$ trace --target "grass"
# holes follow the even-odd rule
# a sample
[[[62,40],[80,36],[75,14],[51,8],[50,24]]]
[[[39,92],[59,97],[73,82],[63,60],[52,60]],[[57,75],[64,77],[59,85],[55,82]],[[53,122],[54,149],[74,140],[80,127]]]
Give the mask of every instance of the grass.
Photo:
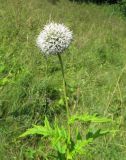
[[[56,116],[61,120],[62,124],[65,114],[63,96],[61,85],[62,81],[59,62],[57,57],[52,56],[46,60],[41,54],[35,45],[35,41],[37,36],[45,24],[50,21],[55,21],[67,25],[74,32],[74,40],[71,46],[63,56],[65,67],[66,77],[69,88],[68,90],[70,98],[70,107],[71,113],[81,112],[82,113],[88,112],[92,114],[97,113],[102,116],[104,115],[112,118],[114,122],[113,127],[119,131],[114,135],[110,135],[101,139],[96,142],[92,155],[89,159],[94,160],[126,160],[126,107],[126,70],[124,69],[126,62],[126,24],[125,20],[118,11],[117,7],[113,5],[110,6],[106,5],[84,4],[86,3],[79,4],[70,2],[66,0],[61,0],[55,5],[46,0],[18,0],[20,1],[12,0],[0,0],[1,5],[0,8],[1,23],[0,28],[0,38],[1,42],[0,51],[0,142],[0,160],[15,160],[32,159],[32,153],[35,157],[33,159],[38,159],[46,154],[41,151],[47,146],[45,145],[38,144],[39,137],[29,139],[21,141],[17,138],[19,135],[33,124],[39,124],[43,123],[44,115],[47,115],[52,122]],[[36,147],[36,153],[33,152]]]

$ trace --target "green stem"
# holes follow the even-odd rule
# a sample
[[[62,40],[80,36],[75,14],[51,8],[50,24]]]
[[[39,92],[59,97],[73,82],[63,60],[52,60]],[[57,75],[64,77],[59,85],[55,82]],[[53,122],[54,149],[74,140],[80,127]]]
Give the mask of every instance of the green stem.
[[[67,97],[66,84],[65,80],[64,69],[62,59],[60,54],[58,54],[58,57],[60,62],[62,74],[63,82],[63,88],[64,92],[65,104],[67,113],[67,117],[69,120],[69,115],[68,102]]]
[[[70,133],[71,135],[70,130],[70,125],[68,124],[69,116],[70,116],[69,113],[68,101],[67,96],[66,84],[65,77],[63,64],[62,59],[60,54],[58,54],[58,57],[60,62],[62,74],[63,80],[63,87],[64,93],[65,103],[67,115],[67,121],[68,135],[68,146],[70,142]]]
[[[47,81],[48,77],[48,61],[47,57],[45,57],[46,64],[45,73],[46,75],[45,76]],[[48,106],[47,95],[47,84],[46,82],[45,95],[45,102],[46,110]]]

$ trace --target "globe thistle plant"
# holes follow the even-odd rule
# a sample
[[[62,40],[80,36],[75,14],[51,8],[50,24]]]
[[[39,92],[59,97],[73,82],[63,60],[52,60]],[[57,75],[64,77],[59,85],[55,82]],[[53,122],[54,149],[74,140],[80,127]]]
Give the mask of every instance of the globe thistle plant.
[[[88,146],[92,143],[95,138],[102,136],[109,133],[109,131],[108,130],[102,131],[99,129],[95,132],[93,127],[93,132],[90,128],[85,131],[83,135],[81,135],[83,131],[81,127],[81,131],[79,131],[80,127],[81,126],[74,125],[76,122],[84,124],[85,123],[98,123],[111,122],[111,120],[107,118],[98,117],[95,113],[95,115],[84,114],[80,115],[79,114],[75,115],[70,115],[68,103],[67,90],[65,79],[63,63],[62,59],[61,54],[68,47],[71,42],[72,38],[72,32],[66,27],[63,24],[51,23],[44,27],[44,29],[40,34],[37,39],[37,44],[38,46],[45,55],[56,55],[58,56],[61,67],[62,74],[63,80],[64,100],[65,100],[66,112],[67,120],[66,122],[67,128],[63,126],[59,126],[58,120],[54,121],[53,128],[52,126],[48,120],[46,116],[45,117],[44,125],[35,125],[19,136],[21,137],[25,137],[29,135],[34,135],[36,134],[42,136],[49,142],[45,143],[51,145],[50,149],[54,150],[53,154],[48,153],[46,154],[42,157],[40,158],[49,159],[54,159],[54,157],[59,160],[72,160],[77,158],[78,160],[78,155],[83,155],[85,156],[89,151]],[[43,152],[41,153],[45,153],[45,147]],[[71,135],[71,130],[73,131]],[[72,135],[75,134],[74,136]]]
[[[63,80],[63,84],[64,96],[67,115],[67,119],[69,119],[69,115],[68,100],[67,96],[66,85],[64,73],[64,69],[62,60],[61,55],[66,48],[68,48],[72,40],[72,33],[69,29],[69,28],[62,24],[60,24],[52,22],[52,23],[45,25],[44,29],[40,33],[38,37],[36,42],[38,47],[39,47],[42,52],[46,55],[56,55],[58,56],[61,67],[62,74]],[[69,140],[67,141],[70,141],[70,127],[68,123],[68,130]]]
[[[69,29],[69,28],[62,24],[58,24],[53,22],[52,23],[45,25],[44,29],[40,33],[38,37],[36,42],[37,44],[37,45],[44,54],[47,55],[62,53],[63,53],[63,52],[70,44],[72,40],[72,33]]]

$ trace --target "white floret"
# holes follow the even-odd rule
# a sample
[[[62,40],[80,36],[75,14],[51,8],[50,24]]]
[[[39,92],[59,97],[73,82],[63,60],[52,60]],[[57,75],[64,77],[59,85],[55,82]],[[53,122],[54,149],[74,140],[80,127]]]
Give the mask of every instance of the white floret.
[[[51,24],[46,25],[43,30],[39,35],[36,42],[38,47],[40,48],[43,53],[47,55],[52,54],[62,53],[67,47],[68,49],[68,47],[72,40],[72,33],[67,27],[62,24],[53,23],[49,23]]]

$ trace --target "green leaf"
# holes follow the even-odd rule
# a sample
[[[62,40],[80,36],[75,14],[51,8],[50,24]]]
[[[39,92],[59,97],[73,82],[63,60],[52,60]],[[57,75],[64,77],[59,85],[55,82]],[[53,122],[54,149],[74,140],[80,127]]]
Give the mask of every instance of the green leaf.
[[[46,133],[48,130],[48,133],[52,133],[52,127],[51,129],[50,124],[47,118],[48,117],[45,117],[45,121],[44,122],[45,126],[43,127],[46,129]]]
[[[45,118],[45,122],[44,120],[45,126],[42,126],[34,125],[33,128],[28,129],[28,130],[18,137],[22,138],[20,137],[25,137],[29,135],[32,135],[37,134],[42,135],[46,137],[52,135],[53,133],[52,127],[51,129],[48,119],[47,121],[47,118]]]
[[[66,146],[67,139],[68,135],[67,137],[67,133],[65,129],[66,128],[60,127],[62,128],[59,128],[58,123],[55,121],[54,129],[52,139],[51,137],[51,142],[54,149],[58,151],[59,153],[64,154],[66,151],[67,144]]]
[[[21,135],[19,136],[20,138],[25,137],[29,135],[39,134],[40,135],[46,136],[50,135],[50,133],[47,129],[47,128],[40,126],[38,126],[34,125],[34,127],[29,129]]]
[[[111,132],[112,131],[107,130],[101,131],[103,130],[99,129],[94,131],[89,131],[86,136],[87,139],[91,138],[95,139],[101,136],[103,136]]]
[[[60,141],[59,141],[55,144],[55,148],[59,153],[64,154],[66,153],[67,146],[65,142],[65,144],[60,143]]]
[[[73,158],[72,152],[68,152],[70,153],[67,153],[67,159],[72,160]]]
[[[53,148],[54,149],[60,153],[63,154],[66,152],[67,144],[66,146],[67,138],[68,138],[67,133],[65,129],[66,128],[61,127],[59,128],[58,124],[55,120],[55,123],[54,128],[51,128],[49,122],[47,118],[45,116],[44,126],[42,126],[34,125],[33,128],[28,129],[28,130],[21,135],[20,134],[20,138],[25,137],[29,135],[39,134],[40,135],[47,137],[49,137],[49,139]]]
[[[95,115],[97,114],[94,115],[85,114],[81,115],[75,115],[70,118],[68,123],[71,124],[75,123],[75,121],[85,122],[89,122],[100,123],[111,122],[111,119],[106,118],[102,117],[99,117]]]
[[[72,157],[73,158],[77,155],[81,155],[85,154],[85,146],[86,148],[88,144],[89,145],[91,142],[92,144],[93,138],[89,138],[88,140],[77,140],[77,141],[72,152],[69,153],[69,157]]]

